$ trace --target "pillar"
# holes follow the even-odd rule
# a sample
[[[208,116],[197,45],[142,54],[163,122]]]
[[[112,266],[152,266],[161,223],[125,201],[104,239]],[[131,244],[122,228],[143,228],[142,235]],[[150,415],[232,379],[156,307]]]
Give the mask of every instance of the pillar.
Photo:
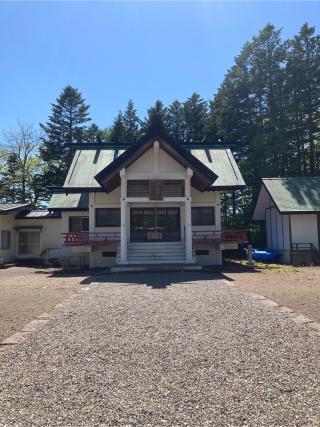
[[[121,211],[120,244],[120,262],[125,264],[127,261],[127,198],[126,200],[127,192],[127,188],[125,169],[120,170],[121,184]]]
[[[192,252],[192,228],[191,205],[191,178],[194,172],[189,168],[187,168],[185,182],[185,198],[186,196],[185,205],[185,233],[186,255],[186,262],[190,263],[193,261]]]
[[[94,233],[95,231],[95,193],[89,193],[89,233]],[[94,249],[95,251],[95,247],[94,245],[90,245],[89,260],[89,268],[94,268],[96,267],[95,262],[95,254]]]

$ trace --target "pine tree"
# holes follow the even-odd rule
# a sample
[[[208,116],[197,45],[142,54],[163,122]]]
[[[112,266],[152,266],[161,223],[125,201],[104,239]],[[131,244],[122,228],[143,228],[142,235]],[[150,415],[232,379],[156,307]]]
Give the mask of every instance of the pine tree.
[[[72,159],[73,152],[72,145],[75,142],[87,142],[87,122],[91,120],[88,113],[89,107],[78,90],[70,86],[66,86],[54,104],[52,104],[52,111],[47,123],[40,125],[45,134],[42,140],[42,144],[40,148],[40,154],[45,164],[44,180],[48,186],[51,185],[57,186],[63,184],[65,178]]]
[[[147,117],[145,120],[143,124],[143,130],[147,129],[151,123],[152,123],[155,116],[156,116],[156,120],[160,120],[163,124],[165,127],[167,123],[167,109],[164,105],[160,100],[157,100],[154,105],[154,106],[148,109],[147,112]]]
[[[121,111],[120,110],[118,114],[116,117],[110,130],[110,141],[114,143],[121,143],[126,142],[125,137],[125,129],[123,119],[123,115]]]
[[[289,42],[288,63],[286,69],[287,85],[289,104],[289,108],[288,112],[290,119],[290,135],[293,146],[296,148],[296,168],[298,173],[314,175],[320,173],[320,144],[319,140],[320,126],[320,36],[315,34],[315,28],[304,24],[301,28],[299,33]]]
[[[168,132],[173,138],[175,140],[179,142],[184,142],[185,138],[186,131],[186,127],[184,115],[184,111],[183,104],[176,100],[167,108],[166,127],[167,125]]]
[[[11,203],[24,201],[19,193],[18,175],[19,167],[19,159],[17,153],[11,152],[3,153],[3,158],[6,160],[2,166],[0,182],[1,193],[0,194],[0,198],[2,202],[7,202]]]
[[[85,136],[86,142],[92,143],[95,142],[99,142],[103,140],[104,133],[94,122],[86,131]]]
[[[266,155],[270,162],[268,169],[269,173],[273,176],[285,176],[287,169],[287,145],[288,139],[286,131],[285,102],[284,95],[284,71],[286,56],[286,46],[280,39],[281,30],[276,30],[273,25],[268,23],[252,41],[252,53],[251,64],[252,86],[253,92],[256,102],[256,111],[258,112],[259,128],[259,132],[263,139],[266,147]]]
[[[184,104],[184,114],[186,126],[186,141],[191,142],[201,142],[205,140],[206,132],[206,123],[208,116],[208,102],[202,99],[199,94],[193,93],[191,97],[186,100]]]
[[[125,142],[134,142],[136,141],[139,129],[139,119],[137,115],[136,109],[134,108],[134,104],[132,100],[130,99],[128,103],[127,107],[123,115],[123,119],[124,135]]]

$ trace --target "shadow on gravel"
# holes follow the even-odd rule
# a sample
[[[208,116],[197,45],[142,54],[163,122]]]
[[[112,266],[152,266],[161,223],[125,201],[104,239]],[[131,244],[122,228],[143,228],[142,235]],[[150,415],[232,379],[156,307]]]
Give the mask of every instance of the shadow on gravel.
[[[62,277],[78,277],[81,281],[81,285],[89,285],[93,283],[109,284],[111,285],[118,284],[123,286],[136,285],[143,285],[148,286],[154,289],[164,289],[172,285],[183,283],[183,284],[206,280],[214,281],[223,279],[229,281],[234,281],[228,275],[228,273],[254,273],[259,271],[251,267],[230,261],[228,261],[221,266],[205,266],[202,271],[188,271],[174,272],[170,271],[166,272],[162,271],[146,272],[111,273],[109,269],[103,268],[87,270],[69,270],[59,269],[48,271],[44,269],[36,271],[37,274],[47,274],[51,277],[57,278]]]
[[[190,283],[190,285],[198,281],[204,281],[208,280],[213,281],[217,281],[223,279],[227,279],[224,274],[207,271],[192,272],[188,271],[189,272],[149,272],[119,273],[101,274],[90,276],[85,279],[80,283],[85,285],[96,284],[113,285],[118,284],[122,286],[143,285],[156,289],[165,289],[173,285]]]

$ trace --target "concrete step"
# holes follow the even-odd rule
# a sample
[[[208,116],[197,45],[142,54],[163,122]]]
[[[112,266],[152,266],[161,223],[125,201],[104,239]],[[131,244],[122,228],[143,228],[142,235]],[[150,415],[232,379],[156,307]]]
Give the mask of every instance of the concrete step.
[[[128,246],[127,254],[128,264],[143,265],[147,264],[148,265],[180,264],[185,265],[185,242],[130,242]],[[120,264],[120,247],[118,247],[116,260],[117,264]]]
[[[202,270],[202,266],[193,264],[182,264],[178,263],[176,264],[170,264],[148,265],[143,264],[141,265],[131,265],[129,264],[116,266],[110,268],[110,271],[119,273],[122,272],[156,272],[179,271],[197,271]]]
[[[160,242],[158,243],[128,243],[128,247],[180,247],[178,246],[183,247],[185,246],[184,242],[174,243],[167,242],[167,243]]]
[[[160,259],[144,258],[128,258],[127,263],[130,264],[185,264],[185,258],[180,257],[182,258],[164,258]],[[116,262],[117,264],[121,264],[121,263],[120,259],[117,259]]]
[[[185,247],[185,245],[128,245],[128,250],[132,249],[136,249],[140,250],[142,249],[149,250],[153,250],[157,249],[158,250],[167,250],[184,249]]]
[[[185,252],[184,250],[180,251],[181,250],[171,251],[151,251],[137,250],[135,251],[129,251],[127,252],[128,256],[144,256],[161,257],[165,256],[166,257],[170,257],[179,254],[185,254]]]

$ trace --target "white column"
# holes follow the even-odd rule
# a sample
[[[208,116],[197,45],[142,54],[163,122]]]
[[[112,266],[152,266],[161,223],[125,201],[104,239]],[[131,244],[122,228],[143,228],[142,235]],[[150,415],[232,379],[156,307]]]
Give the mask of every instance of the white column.
[[[189,168],[187,168],[185,182],[185,194],[186,198],[185,205],[185,232],[186,254],[186,262],[192,262],[192,232],[191,209],[191,178],[193,174],[193,171]]]
[[[216,236],[221,239],[221,213],[220,196],[220,192],[215,192],[214,195],[214,200],[216,204],[215,207],[215,229],[218,233],[219,231],[220,236]],[[216,258],[216,264],[218,265],[222,265],[222,244],[220,240],[220,243],[217,243],[218,251]]]
[[[215,230],[221,232],[221,212],[220,197],[220,193],[218,192],[213,193],[215,196],[215,204],[216,202],[215,211]]]
[[[95,230],[95,193],[89,193],[89,232],[94,234]],[[94,246],[90,246],[89,259],[89,268],[94,268],[95,266],[95,257]]]
[[[127,199],[126,201],[127,193],[127,188],[125,169],[120,170],[121,184],[121,217],[120,240],[120,263],[127,263]]]

